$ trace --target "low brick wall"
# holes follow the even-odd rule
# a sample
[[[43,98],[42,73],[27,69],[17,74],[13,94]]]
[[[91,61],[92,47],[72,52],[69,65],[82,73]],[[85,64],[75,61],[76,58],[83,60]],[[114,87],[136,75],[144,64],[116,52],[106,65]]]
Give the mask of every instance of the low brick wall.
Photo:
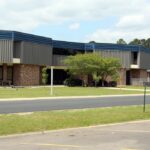
[[[39,85],[40,83],[40,66],[34,65],[14,65],[13,68],[13,84],[17,86],[28,86]]]

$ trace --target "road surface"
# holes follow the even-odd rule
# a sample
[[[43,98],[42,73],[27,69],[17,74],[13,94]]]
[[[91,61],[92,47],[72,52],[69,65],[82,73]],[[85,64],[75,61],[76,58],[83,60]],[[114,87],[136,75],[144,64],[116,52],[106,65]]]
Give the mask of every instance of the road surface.
[[[43,99],[39,100],[31,100],[13,101],[1,101],[0,104],[0,114],[12,113],[27,112],[43,111],[54,110],[76,109],[91,108],[105,107],[120,106],[135,105],[139,105],[143,104],[143,96],[118,96],[114,97],[108,97],[90,98],[79,98],[61,99],[53,99],[47,100]],[[147,104],[150,104],[150,96],[147,96]]]

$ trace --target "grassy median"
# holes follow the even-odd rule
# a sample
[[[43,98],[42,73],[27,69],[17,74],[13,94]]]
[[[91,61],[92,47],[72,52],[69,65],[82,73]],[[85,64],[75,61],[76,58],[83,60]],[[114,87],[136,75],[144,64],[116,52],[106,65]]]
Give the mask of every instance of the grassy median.
[[[142,112],[142,106],[117,107],[107,108],[88,109],[78,110],[71,110],[57,111],[41,112],[37,112],[30,114],[18,114],[0,115],[0,135],[4,135],[20,133],[24,133],[36,131],[41,131],[59,129],[77,127],[83,127],[92,125],[96,125],[112,123],[129,121],[145,119],[150,119],[150,105],[148,106],[147,107],[147,112],[145,113]]]
[[[53,90],[54,92],[53,96],[90,96],[107,95],[113,95],[130,94],[143,94],[143,91],[135,91],[120,89],[121,88],[111,89],[102,88],[88,87],[54,87]],[[39,88],[0,88],[0,98],[25,98],[42,97],[50,97],[50,87],[41,87]],[[148,93],[150,93],[149,91]]]

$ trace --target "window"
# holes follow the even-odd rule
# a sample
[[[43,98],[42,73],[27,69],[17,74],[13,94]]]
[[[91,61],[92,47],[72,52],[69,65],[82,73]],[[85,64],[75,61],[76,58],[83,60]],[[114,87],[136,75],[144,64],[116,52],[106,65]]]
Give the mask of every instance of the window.
[[[138,61],[138,52],[132,52],[132,64],[133,64],[137,65]]]
[[[21,42],[16,42],[15,40],[14,45],[13,58],[20,58],[21,52]]]
[[[72,51],[68,49],[65,49],[53,48],[53,54],[56,55],[70,55]]]
[[[65,49],[53,48],[53,54],[56,55],[74,55],[80,53],[84,53],[84,51],[83,50],[69,49]]]

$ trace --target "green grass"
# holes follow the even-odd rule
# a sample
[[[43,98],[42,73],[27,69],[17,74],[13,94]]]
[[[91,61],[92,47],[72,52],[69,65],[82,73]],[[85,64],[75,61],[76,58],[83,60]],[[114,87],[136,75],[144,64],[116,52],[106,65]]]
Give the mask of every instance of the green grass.
[[[98,125],[112,123],[122,122],[129,121],[146,119],[150,119],[150,105],[146,107],[148,111],[145,113],[142,112],[142,106],[117,107],[107,108],[88,109],[80,110],[71,110],[57,111],[41,112],[37,112],[30,114],[18,114],[0,115],[0,135],[4,135],[20,133],[24,133],[36,131],[41,131],[59,129],[77,127],[83,127],[93,125]]]
[[[107,89],[103,88],[85,87],[55,87],[53,96],[89,96],[108,95],[112,95],[129,94],[143,94],[143,91],[134,91],[119,89]],[[42,87],[38,88],[17,88],[19,89],[11,88],[0,88],[0,98],[21,98],[44,97],[50,97],[50,87]]]

